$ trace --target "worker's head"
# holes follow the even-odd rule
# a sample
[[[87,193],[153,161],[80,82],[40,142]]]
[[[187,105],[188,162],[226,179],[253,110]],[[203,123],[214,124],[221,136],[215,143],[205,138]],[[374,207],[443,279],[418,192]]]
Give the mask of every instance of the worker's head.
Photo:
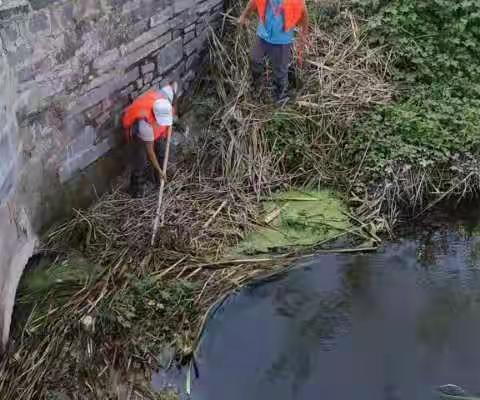
[[[176,103],[178,92],[178,83],[175,81],[171,81],[170,83],[162,88],[162,92],[163,92],[167,95],[168,99],[173,105]]]
[[[160,99],[155,102],[153,106],[153,110],[157,123],[162,126],[171,126],[173,123],[173,107],[171,102],[167,99]]]

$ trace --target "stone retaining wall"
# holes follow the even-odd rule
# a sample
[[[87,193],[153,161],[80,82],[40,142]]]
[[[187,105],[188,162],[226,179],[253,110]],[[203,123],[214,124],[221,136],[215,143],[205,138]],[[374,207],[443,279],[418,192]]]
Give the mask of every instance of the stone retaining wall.
[[[7,207],[22,210],[20,218],[32,233],[37,232],[56,219],[66,215],[74,207],[82,207],[108,187],[111,178],[126,166],[118,148],[122,141],[120,122],[121,111],[129,101],[153,86],[158,86],[176,77],[182,84],[182,90],[187,91],[194,79],[205,53],[209,25],[215,27],[221,17],[223,0],[0,0],[0,76],[9,78],[1,84],[0,116],[6,116],[0,128],[0,217],[6,214]],[[8,318],[2,318],[11,312],[11,299],[7,300],[1,293],[12,292],[9,272],[23,270],[24,261],[13,260],[5,247],[18,232],[18,218],[12,216],[10,224],[0,225],[0,250],[2,254],[0,261],[0,332],[8,331]]]

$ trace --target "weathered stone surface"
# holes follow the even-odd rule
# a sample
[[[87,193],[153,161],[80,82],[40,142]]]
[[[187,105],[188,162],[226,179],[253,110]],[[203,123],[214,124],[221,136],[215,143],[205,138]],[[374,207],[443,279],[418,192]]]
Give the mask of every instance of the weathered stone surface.
[[[142,65],[141,68],[141,72],[142,74],[146,74],[154,71],[155,69],[155,64],[153,63],[147,63],[149,64]]]
[[[199,55],[194,53],[187,59],[186,64],[186,69],[189,70],[195,70],[198,65],[200,61],[200,59]]]
[[[11,67],[15,67],[16,66],[25,65],[25,62],[32,56],[34,51],[33,47],[26,45],[14,45],[16,46],[9,51],[7,51],[6,56]]]
[[[134,0],[126,2],[122,5],[122,13],[127,14],[132,12],[140,8],[141,4],[141,2],[137,0]]]
[[[107,70],[115,68],[120,57],[120,53],[119,49],[115,48],[105,52],[100,56],[95,58],[93,62],[93,68],[99,72],[103,72]]]
[[[134,40],[126,45],[124,49],[125,54],[128,54],[138,49],[148,43],[153,41],[163,35],[170,30],[172,26],[172,22],[166,22],[151,29],[146,32],[138,37]]]
[[[118,76],[118,72],[114,71],[113,71],[101,75],[96,77],[95,78],[92,74],[88,78],[88,82],[79,89],[79,94],[84,94],[92,90],[101,86],[114,79]]]
[[[5,43],[10,44],[13,46],[18,38],[19,38],[19,29],[18,24],[14,21],[11,22],[7,24],[3,24],[0,28],[0,36]]]
[[[73,15],[74,8],[72,3],[68,3],[61,5],[55,4],[50,7],[50,19],[52,32],[53,34],[58,33],[65,29],[71,28],[74,24]]]
[[[120,92],[120,94],[123,98],[124,97],[130,98],[129,97],[136,89],[135,85],[132,84],[130,85],[124,89],[123,88]]]
[[[175,0],[174,3],[174,14],[178,14],[190,8],[192,8],[196,6],[196,5],[194,0]]]
[[[184,79],[187,83],[188,82],[192,81],[195,77],[196,75],[194,71],[189,71],[184,77]]]
[[[23,14],[27,14],[30,10],[30,3],[26,0],[3,0],[0,3],[0,21],[5,20]]]
[[[163,36],[153,41],[138,49],[132,53],[125,55],[122,59],[120,65],[123,67],[127,67],[138,62],[156,51],[161,48],[171,40],[171,32],[168,32]]]
[[[83,132],[79,133],[77,137],[67,146],[67,150],[66,155],[67,160],[75,158],[79,154],[84,152],[94,144],[96,135],[95,129],[91,126],[86,125]]]
[[[189,25],[185,28],[184,27],[184,32],[187,33],[195,30],[195,28],[196,24],[194,23],[193,23]]]
[[[184,42],[185,44],[188,43],[195,38],[195,31],[191,31],[187,33],[184,36]]]
[[[173,17],[174,13],[174,9],[172,6],[168,6],[167,8],[154,15],[150,17],[150,27],[154,27],[158,25],[163,23],[172,17]]]
[[[182,60],[183,56],[183,49],[182,38],[178,38],[163,48],[160,52],[157,57],[157,65],[159,71],[167,71],[177,64]]]
[[[183,30],[180,28],[172,30],[172,40],[174,40],[183,36]]]
[[[199,14],[203,14],[208,12],[214,8],[218,6],[222,6],[223,5],[223,1],[221,0],[207,0],[199,5],[197,8],[197,13]]]
[[[103,106],[102,103],[99,103],[94,106],[86,111],[85,114],[88,119],[93,120],[99,115],[101,114],[103,110]]]
[[[124,74],[118,75],[113,79],[102,86],[93,90],[77,100],[69,110],[74,114],[79,113],[91,107],[106,98],[117,90],[127,86],[130,83],[139,78],[139,68],[135,68]]]
[[[185,44],[184,49],[185,56],[189,57],[198,49],[199,41],[198,39],[195,39]]]
[[[104,125],[112,118],[112,114],[111,116],[110,112],[104,112],[95,119],[95,125],[97,129],[101,128]]]
[[[145,73],[143,80],[143,84],[145,85],[149,83],[153,80],[154,76],[154,74],[152,73],[147,73],[146,75]]]
[[[67,159],[67,160],[60,168],[58,172],[59,178],[62,184],[70,179],[76,174],[113,148],[115,144],[113,138],[108,138],[103,141],[95,145],[90,146],[90,147],[81,153],[77,154],[75,157]]]
[[[208,22],[206,18],[204,17],[202,17],[198,19],[196,25],[196,35],[199,36],[205,32],[207,30],[208,26]]]
[[[42,11],[35,12],[32,16],[29,24],[30,32],[34,34],[41,32],[50,33],[50,18],[49,13],[46,13],[48,12],[42,10]]]

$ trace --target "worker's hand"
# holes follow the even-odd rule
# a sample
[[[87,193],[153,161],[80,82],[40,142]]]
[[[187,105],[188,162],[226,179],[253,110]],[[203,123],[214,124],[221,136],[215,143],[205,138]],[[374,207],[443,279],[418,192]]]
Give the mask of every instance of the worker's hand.
[[[239,24],[246,27],[249,25],[249,19],[243,14],[239,17],[238,22]]]
[[[160,181],[163,180],[166,182],[167,181],[167,177],[164,171],[160,168],[157,172],[158,172],[158,174]]]
[[[299,44],[301,47],[303,51],[308,51],[310,44],[310,37],[308,33],[308,32],[301,31],[299,39]]]

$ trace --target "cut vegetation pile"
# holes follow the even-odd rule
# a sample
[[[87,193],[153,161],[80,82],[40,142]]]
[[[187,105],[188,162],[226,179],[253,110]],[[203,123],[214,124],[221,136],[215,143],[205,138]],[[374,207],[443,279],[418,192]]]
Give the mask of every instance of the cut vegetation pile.
[[[48,268],[29,271],[23,277],[17,300],[17,321],[14,333],[14,352],[0,364],[0,372],[4,378],[0,383],[1,399],[51,399],[57,390],[74,398],[104,398],[131,393],[139,398],[156,399],[156,395],[150,391],[147,377],[151,369],[166,367],[176,360],[189,358],[195,348],[210,309],[228,294],[257,278],[282,271],[298,253],[298,243],[282,243],[283,254],[248,257],[232,250],[258,223],[266,227],[275,225],[272,209],[262,210],[254,193],[221,179],[206,179],[198,176],[178,175],[167,186],[162,210],[163,220],[154,248],[150,245],[152,222],[156,212],[157,194],[155,189],[144,199],[132,199],[126,194],[123,185],[103,197],[90,209],[76,212],[74,219],[53,229],[46,238],[46,246],[54,258]],[[322,218],[322,235],[316,243],[319,250],[327,248],[338,235],[365,238],[364,229],[350,226],[346,215]],[[307,202],[312,195],[297,193],[295,201]]]
[[[291,80],[296,82],[297,101],[280,109],[270,102],[270,92],[263,93],[258,100],[251,89],[249,66],[249,55],[255,39],[254,27],[246,30],[234,26],[229,28],[230,32],[222,40],[213,34],[209,77],[201,89],[205,95],[195,99],[194,107],[202,115],[211,115],[205,140],[208,144],[203,154],[209,165],[213,163],[218,167],[217,172],[250,185],[257,192],[263,192],[279,181],[314,187],[321,185],[345,185],[345,176],[355,176],[357,170],[345,162],[349,133],[358,117],[375,105],[386,104],[392,99],[393,87],[388,81],[390,59],[382,54],[382,48],[370,49],[354,14],[338,5],[326,8],[310,1],[312,20],[311,44],[301,57],[297,50],[294,59],[296,65],[302,58],[303,64],[295,66],[297,73]],[[271,71],[266,81],[271,84]],[[227,21],[232,21],[233,17],[227,17]]]

